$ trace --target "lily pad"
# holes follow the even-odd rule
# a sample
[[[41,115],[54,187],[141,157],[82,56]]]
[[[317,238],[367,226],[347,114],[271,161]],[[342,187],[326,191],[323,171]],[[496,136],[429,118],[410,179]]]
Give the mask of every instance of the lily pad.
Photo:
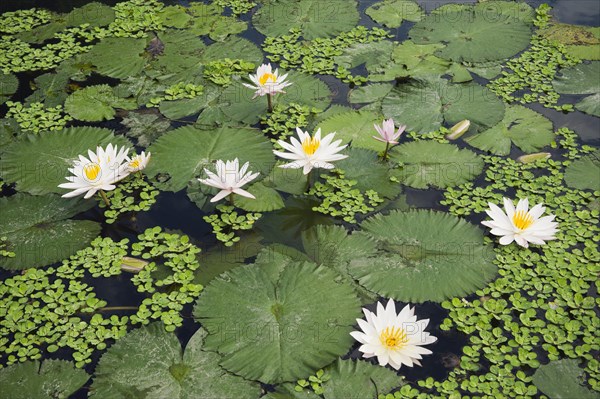
[[[95,122],[113,119],[116,114],[116,108],[129,110],[137,108],[136,102],[131,99],[124,99],[116,96],[113,90],[110,86],[105,84],[99,85],[89,86],[76,91],[67,98],[65,102],[65,111],[78,120],[90,122]]]
[[[129,112],[120,123],[127,127],[125,134],[129,137],[137,140],[137,145],[146,148],[154,141],[170,129],[170,121],[162,117],[158,112],[154,113],[150,109],[149,111]]]
[[[438,130],[442,124],[453,125],[464,119],[471,120],[471,131],[481,131],[493,126],[502,120],[504,113],[504,105],[500,99],[488,89],[475,83],[451,84],[443,79],[416,79],[396,87],[382,100],[382,111],[386,118],[393,118],[396,123],[407,125],[407,130],[425,133]]]
[[[70,73],[60,72],[62,73],[47,73],[36,77],[32,86],[35,90],[26,100],[29,102],[43,102],[46,107],[54,107],[58,105],[62,105],[68,96],[67,89],[70,79]]]
[[[401,187],[399,183],[390,179],[393,171],[385,164],[378,161],[378,154],[370,150],[359,148],[351,148],[344,151],[349,158],[336,162],[336,166],[344,171],[347,178],[357,182],[356,188],[362,191],[372,190],[376,191],[379,195],[391,199],[397,196],[401,191]],[[379,141],[379,149],[382,150],[385,145]]]
[[[91,26],[95,26],[99,27],[108,25],[115,20],[115,11],[107,5],[96,2],[92,2],[80,7],[74,9],[65,16],[65,19],[67,26],[78,26],[84,24],[88,24]]]
[[[600,190],[600,150],[598,150],[593,153],[574,161],[566,168],[564,179],[568,186],[582,190],[587,190],[585,189],[596,191]]]
[[[600,60],[600,52],[598,47],[600,44],[600,27],[584,26],[558,23],[551,20],[548,26],[538,31],[540,35],[552,41],[555,41],[565,45],[564,49],[566,53],[579,59],[586,60]]]
[[[335,57],[335,63],[348,69],[354,68],[364,64],[369,71],[374,66],[389,65],[391,62],[391,54],[396,44],[390,41],[382,40],[382,41],[371,43],[355,43],[342,50],[343,54]]]
[[[346,352],[352,341],[349,334],[360,309],[360,304],[350,286],[336,282],[338,275],[326,267],[307,262],[283,262],[275,256],[272,262],[238,267],[219,276],[206,287],[195,306],[194,315],[209,332],[204,345],[209,350],[218,351],[222,356],[221,365],[229,371],[249,379],[270,383],[293,381],[311,374],[314,370],[324,366]]]
[[[0,74],[0,105],[10,99],[12,95],[16,92],[19,86],[19,82],[16,76],[12,74]]]
[[[234,35],[242,32],[247,29],[247,23],[231,16],[225,16],[221,15],[223,9],[217,5],[211,4],[193,3],[187,12],[192,16],[186,26],[187,30],[196,35],[207,35],[213,40],[218,41],[222,41],[230,35]]]
[[[256,65],[263,63],[264,57],[261,49],[249,40],[238,36],[230,36],[224,41],[211,44],[205,51],[202,56],[202,58],[205,63],[226,58],[235,59],[240,59],[255,63]]]
[[[365,12],[376,22],[390,28],[398,28],[404,20],[415,22],[420,21],[424,15],[424,13],[420,6],[415,2],[410,0],[384,0],[370,6]]]
[[[90,49],[90,51],[83,56],[84,60],[94,65],[98,73],[114,78],[121,79],[136,75],[141,72],[145,64],[145,60],[142,56],[147,43],[144,39],[128,38],[104,38],[104,39]]]
[[[253,23],[257,30],[267,36],[279,36],[287,33],[292,28],[297,28],[301,30],[303,38],[307,40],[323,37],[335,36],[342,32],[349,31],[359,23],[359,14],[355,0],[330,0],[326,2],[319,0],[282,0],[275,2],[269,2],[263,5],[253,16]]]
[[[483,160],[475,153],[466,149],[460,149],[452,144],[444,144],[432,141],[413,141],[394,147],[390,152],[390,159],[401,164],[396,175],[403,184],[414,188],[423,189],[430,187],[443,188],[455,186],[472,180],[482,172],[484,165]]]
[[[392,370],[363,361],[350,360],[344,360],[338,359],[335,364],[327,368],[326,372],[331,376],[330,380],[323,384],[323,395],[325,399],[351,398],[372,399],[377,399],[380,392],[388,392],[403,384],[401,378]]]
[[[355,259],[349,263],[348,271],[364,287],[384,297],[407,302],[441,301],[457,296],[464,296],[484,287],[496,274],[497,269],[493,262],[495,257],[492,247],[483,243],[483,230],[455,216],[445,213],[426,210],[416,210],[405,212],[393,211],[384,216],[380,214],[368,219],[360,227],[371,237],[379,242],[380,251],[374,256]]]
[[[561,76],[557,77],[553,82],[553,86],[558,93],[569,94],[592,94],[579,102],[575,107],[583,112],[600,117],[600,105],[598,100],[600,97],[600,61],[593,61],[587,64],[583,63],[561,71]]]
[[[341,139],[343,144],[347,144],[352,143],[352,147],[359,147],[377,151],[382,149],[382,143],[372,138],[373,135],[378,136],[373,124],[381,124],[384,118],[381,114],[371,111],[350,111],[342,114],[335,115],[319,124],[323,134],[327,134],[332,132],[336,132],[335,139]]]
[[[548,145],[554,140],[555,136],[553,130],[552,122],[540,114],[523,106],[517,105],[507,106],[505,116],[503,120],[495,126],[487,130],[477,134],[467,136],[465,140],[472,146],[485,151],[489,151],[498,155],[509,155],[512,143],[525,152],[535,152]]]
[[[14,399],[66,399],[84,385],[90,376],[83,370],[75,368],[71,362],[60,360],[47,359],[41,364],[36,361],[30,361],[13,365],[0,369],[0,386],[2,386],[2,391],[0,397]]]
[[[530,42],[532,22],[524,18],[515,17],[523,14],[518,3],[489,1],[475,5],[453,5],[449,7],[444,6],[425,17],[410,30],[409,35],[416,44],[446,43],[445,47],[436,51],[437,56],[457,62],[481,62],[499,60],[510,58],[527,47]]]
[[[148,166],[146,173],[152,177],[160,173],[168,174],[169,180],[158,185],[163,189],[173,191],[178,191],[186,187],[188,181],[204,174],[203,169],[208,167],[218,159],[227,160],[239,159],[241,164],[247,161],[252,162],[249,169],[255,172],[260,172],[263,176],[268,174],[275,162],[270,141],[261,134],[258,130],[250,128],[223,128],[212,130],[201,130],[190,126],[186,126],[174,130],[160,137],[149,148],[154,159]]]
[[[3,179],[8,183],[16,183],[16,189],[36,195],[51,193],[65,194],[66,190],[58,187],[59,184],[66,182],[65,177],[69,175],[68,168],[72,167],[72,162],[77,159],[80,154],[87,154],[88,149],[95,150],[98,145],[104,147],[110,143],[114,145],[131,147],[131,143],[122,136],[115,136],[111,130],[87,126],[85,127],[73,127],[54,132],[46,132],[29,136],[25,139],[11,144],[5,151],[0,162],[0,172]]]
[[[348,102],[355,104],[366,103],[370,103],[380,101],[393,89],[393,85],[388,83],[376,83],[355,88],[350,91],[348,97]]]
[[[184,353],[176,335],[166,332],[161,323],[154,323],[133,331],[117,341],[101,358],[96,369],[94,379],[89,396],[93,398],[121,398],[125,397],[140,398],[168,398],[179,399],[214,398],[225,398],[256,399],[260,393],[260,385],[228,373],[219,366],[219,356],[203,350],[205,331],[201,329],[194,334],[187,344]]]
[[[237,196],[235,199],[235,205],[244,210],[251,212],[266,212],[284,208],[284,202],[280,194],[274,189],[265,185],[261,182],[257,182],[247,187],[247,191],[254,195],[256,199],[247,198],[242,196]]]
[[[70,217],[88,209],[94,205],[93,201],[80,201],[72,199],[63,199],[56,195],[34,196],[19,193],[9,197],[0,198],[0,236],[6,237],[7,249],[15,253],[15,257],[0,257],[0,267],[11,270],[45,266],[68,257],[81,249],[85,248],[100,232],[100,225],[96,222],[85,220],[66,220]]]
[[[533,382],[539,390],[552,399],[569,399],[573,398],[582,399],[597,399],[599,394],[580,384],[584,370],[578,366],[578,360],[574,359],[562,359],[564,360],[553,361],[538,368],[532,378]]]

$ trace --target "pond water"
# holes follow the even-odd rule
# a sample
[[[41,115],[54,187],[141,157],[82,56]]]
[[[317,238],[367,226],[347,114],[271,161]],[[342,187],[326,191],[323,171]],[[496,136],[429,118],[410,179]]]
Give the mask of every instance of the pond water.
[[[192,242],[213,256],[221,251],[222,269],[226,270],[238,265],[240,261],[255,262],[252,239],[247,247],[241,246],[233,256],[214,236],[210,225],[202,219],[211,211],[202,210],[192,201],[185,189],[174,192],[166,190],[160,192],[150,210],[121,216],[114,224],[105,223],[104,209],[96,206],[75,216],[76,220],[91,220],[101,224],[101,235],[117,241],[126,238],[132,241],[149,227],[160,226],[166,231],[188,235]],[[439,339],[431,348],[434,353],[423,358],[421,367],[410,368],[402,367],[398,373],[413,383],[431,377],[442,382],[458,366],[463,347],[469,343],[469,335],[454,327],[447,331],[439,328],[450,313],[438,302],[427,301],[416,305],[418,319],[430,319],[428,331]],[[526,106],[553,121],[553,131],[566,127],[575,131],[581,144],[600,148],[600,118],[578,111],[562,112],[533,103]],[[128,274],[105,278],[84,277],[83,281],[94,287],[96,294],[111,306],[138,306],[145,296],[137,292]],[[552,14],[560,23],[596,26],[600,23],[600,2],[563,0],[545,2],[535,0],[526,2],[534,8],[546,2],[552,7]],[[405,203],[411,207],[449,212],[450,206],[440,204],[445,198],[444,189],[429,188],[425,189],[406,186],[403,191]],[[9,1],[0,3],[0,13],[31,8],[45,8],[54,12],[65,13],[90,2],[85,0],[61,1]],[[314,74],[326,84],[332,94],[331,103],[358,109],[363,104],[350,103],[347,98],[355,87],[330,75]],[[295,240],[287,239],[298,226],[290,226],[288,231],[281,230],[281,225],[268,225],[269,218],[257,223],[256,231],[266,237],[280,237],[277,242],[302,250],[303,246],[298,235]],[[194,303],[187,303],[181,312],[184,324],[175,331],[180,341],[184,346],[201,326],[193,317]],[[21,83],[18,91],[11,97],[11,101],[23,101],[34,92],[28,84],[42,73],[37,71],[16,73]],[[252,25],[254,10],[238,17],[250,26],[238,35],[261,47],[266,37]],[[368,28],[382,27],[364,12],[378,2],[359,0],[357,6],[360,13],[359,24]],[[418,22],[404,21],[399,28],[388,28],[392,40],[403,42],[409,39],[409,32]],[[120,133],[126,130],[118,118],[98,123],[72,122],[72,126],[89,125],[111,128]],[[427,13],[447,3],[477,3],[473,1],[416,1]],[[82,86],[105,84],[117,85],[119,80],[93,74]],[[84,369],[92,376],[104,351],[96,351]],[[171,122],[171,129],[189,125],[197,119],[197,113]],[[468,222],[478,225],[486,217],[481,211],[462,216]],[[559,104],[575,104],[586,96],[562,94]],[[366,76],[370,73],[364,61],[350,71],[353,75]],[[538,151],[520,149],[513,145],[507,157],[514,159],[521,155]],[[360,359],[359,344],[355,343],[343,358]],[[87,397],[91,380],[70,397],[75,398]],[[463,149],[469,149],[478,154],[486,153],[460,140],[452,143]],[[70,350],[61,349],[51,357],[70,360]],[[3,188],[2,195],[9,197],[17,191],[13,185]],[[463,295],[467,302],[476,301],[480,296],[468,289],[469,295]],[[0,270],[0,276],[4,281],[19,272]],[[563,151],[541,146],[559,160]],[[485,186],[485,172],[473,181],[475,186]],[[338,223],[350,231],[360,229],[356,223],[342,223]],[[545,352],[536,348],[540,361],[545,364],[549,359]],[[490,80],[474,75],[474,82],[484,86]],[[191,2],[162,1],[164,4],[190,6]],[[277,384],[262,383],[263,390],[274,391]],[[528,365],[523,365],[523,370],[530,375],[535,371]],[[112,312],[118,315],[131,315],[130,310]],[[486,369],[491,363],[483,358],[480,363]],[[5,115],[8,106],[1,105],[0,115]],[[598,361],[598,345],[591,350]],[[374,312],[376,305],[372,303],[364,306]],[[105,5],[114,6],[118,1],[103,1]],[[289,201],[294,195],[288,193],[281,196]],[[407,302],[398,301],[398,312]],[[598,298],[592,287],[588,293],[593,297]],[[252,122],[251,126],[258,128],[265,125]],[[311,226],[311,220],[303,220],[304,226]],[[205,37],[205,43],[211,45],[214,41]],[[315,212],[307,217],[323,217]],[[541,397],[539,392],[526,397]],[[493,321],[494,326],[500,326],[499,319]],[[199,256],[201,266],[205,258]],[[249,303],[255,298],[247,297]],[[145,148],[138,146],[138,152]],[[230,258],[235,260],[228,264]]]

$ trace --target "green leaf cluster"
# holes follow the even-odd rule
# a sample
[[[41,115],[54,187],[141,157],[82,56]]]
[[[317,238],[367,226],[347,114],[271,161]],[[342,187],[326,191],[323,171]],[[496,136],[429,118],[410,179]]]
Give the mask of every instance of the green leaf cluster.
[[[236,231],[243,230],[249,230],[253,228],[255,223],[263,214],[256,212],[249,212],[240,214],[236,211],[234,206],[230,206],[221,204],[216,206],[217,213],[214,213],[203,217],[203,220],[212,226],[212,232],[219,241],[223,242],[225,246],[231,246],[240,240],[240,236],[236,235]]]
[[[0,15],[0,33],[5,34],[17,34],[17,33],[29,31],[38,26],[46,23],[50,21],[53,15],[48,10],[32,8],[30,9],[19,10],[12,12],[7,12]]]
[[[54,131],[63,129],[73,118],[64,112],[61,104],[54,107],[46,107],[42,102],[32,102],[27,106],[22,103],[18,102],[7,101],[6,104],[9,108],[5,117],[15,119],[23,132],[39,133],[46,131]]]
[[[307,127],[310,122],[320,111],[316,108],[294,103],[287,104],[276,104],[272,112],[266,115],[261,118],[262,131],[270,136],[273,144],[275,148],[282,149],[277,143],[278,140],[285,140],[296,133],[295,129],[298,127],[304,129]]]
[[[110,203],[108,208],[104,202],[99,203],[101,208],[107,208],[104,213],[106,223],[111,224],[115,222],[119,216],[125,213],[130,212],[148,211],[156,201],[156,197],[160,192],[139,173],[135,173],[125,180],[120,182],[116,189],[107,192],[106,195]]]
[[[249,73],[254,71],[256,67],[254,63],[246,61],[242,59],[235,59],[226,58],[209,62],[204,65],[203,76],[207,79],[216,84],[222,86],[227,86],[232,83],[232,76],[244,76]]]

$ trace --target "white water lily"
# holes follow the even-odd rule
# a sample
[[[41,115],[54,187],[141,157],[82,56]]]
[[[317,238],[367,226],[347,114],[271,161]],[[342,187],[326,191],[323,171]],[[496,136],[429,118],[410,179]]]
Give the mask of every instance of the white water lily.
[[[151,156],[150,151],[146,156],[145,151],[142,151],[141,154],[137,154],[131,158],[127,157],[126,158],[127,163],[129,172],[131,173],[143,170],[147,165],[149,161]]]
[[[244,83],[244,86],[255,90],[255,94],[253,98],[266,95],[273,95],[277,93],[284,93],[284,88],[292,84],[291,82],[287,82],[285,81],[287,74],[279,76],[278,69],[272,70],[271,64],[263,64],[257,68],[257,72],[256,75],[249,74],[250,79],[255,85]]]
[[[501,245],[508,245],[514,241],[521,246],[527,248],[530,243],[543,245],[546,241],[555,239],[558,223],[553,221],[555,216],[551,215],[540,217],[545,211],[545,207],[541,203],[536,205],[529,210],[529,206],[528,199],[520,199],[515,209],[513,202],[509,199],[503,198],[505,212],[495,204],[488,203],[490,209],[485,212],[493,219],[489,221],[483,221],[482,224],[491,228],[491,233],[501,237],[499,241]]]
[[[376,357],[381,366],[389,365],[397,370],[404,364],[409,367],[422,364],[418,361],[424,356],[433,353],[428,349],[421,347],[438,341],[436,337],[430,335],[425,329],[429,323],[429,319],[418,320],[414,313],[414,309],[407,305],[397,314],[394,300],[390,299],[385,307],[378,301],[376,314],[363,308],[366,320],[357,319],[358,324],[362,331],[354,331],[349,334],[363,345],[358,348],[365,358]]]
[[[332,142],[336,132],[327,135],[321,140],[321,131],[319,128],[312,138],[308,132],[304,132],[301,128],[296,128],[300,142],[294,137],[291,138],[291,144],[279,139],[278,144],[289,152],[273,151],[277,156],[282,158],[295,161],[287,164],[279,166],[283,168],[303,168],[303,173],[306,175],[314,168],[334,169],[334,165],[329,162],[331,162],[347,158],[349,156],[338,153],[348,146],[346,145],[340,146],[341,140]]]
[[[68,169],[73,176],[67,176],[68,183],[62,183],[58,187],[73,190],[61,196],[65,198],[74,197],[85,193],[84,198],[88,199],[100,190],[109,191],[116,188],[115,183],[123,179],[129,174],[128,166],[126,159],[129,148],[122,147],[120,151],[116,145],[108,144],[107,148],[97,147],[96,152],[88,150],[88,158],[80,154],[78,159],[73,162],[73,167]]]
[[[395,129],[395,125],[393,119],[387,119],[389,120],[384,120],[381,126],[374,124],[374,129],[378,132],[379,136],[371,136],[376,140],[390,144],[398,144],[398,139],[405,130],[407,125],[401,125],[396,132]]]
[[[239,169],[239,161],[237,158],[232,161],[228,161],[216,160],[216,174],[204,168],[204,170],[208,177],[207,179],[197,179],[202,183],[222,190],[209,201],[216,202],[230,194],[235,193],[255,200],[255,196],[241,188],[243,186],[256,178],[259,174],[248,171],[249,163],[248,161]]]

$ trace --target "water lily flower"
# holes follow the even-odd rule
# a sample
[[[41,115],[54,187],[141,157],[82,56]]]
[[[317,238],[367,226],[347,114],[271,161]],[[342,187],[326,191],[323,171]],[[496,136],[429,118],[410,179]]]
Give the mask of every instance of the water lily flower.
[[[437,338],[425,331],[430,319],[418,320],[414,313],[414,309],[407,305],[397,314],[394,300],[390,299],[385,307],[378,301],[376,314],[363,308],[366,320],[357,319],[358,324],[362,331],[354,331],[349,334],[363,345],[358,348],[365,358],[376,357],[381,366],[389,365],[398,371],[403,364],[411,368],[415,364],[421,366],[420,359],[425,355],[432,354],[431,350],[421,347],[436,342]]]
[[[143,170],[147,165],[149,161],[151,156],[150,151],[146,156],[145,151],[142,151],[141,154],[137,154],[131,158],[127,157],[126,158],[128,169],[130,173],[137,172]]]
[[[255,85],[244,83],[244,86],[255,90],[255,94],[253,98],[266,95],[273,95],[277,93],[286,93],[282,90],[293,83],[285,81],[287,74],[279,76],[277,68],[273,73],[270,63],[268,64],[263,64],[257,68],[257,72],[256,75],[249,74],[250,79]]]
[[[395,125],[393,119],[387,119],[389,120],[384,120],[381,126],[374,124],[374,128],[378,133],[380,137],[372,136],[376,140],[390,144],[398,144],[398,139],[405,130],[407,125],[401,125],[396,132],[395,129]]]
[[[470,120],[462,120],[454,125],[450,130],[450,134],[446,135],[446,139],[451,140],[455,140],[462,136],[463,135],[469,130],[470,126]]]
[[[221,160],[216,160],[216,174],[204,168],[204,170],[208,177],[207,179],[197,179],[202,183],[222,190],[209,201],[215,202],[220,200],[228,195],[235,193],[255,200],[255,196],[241,188],[243,186],[256,178],[259,174],[248,171],[249,163],[248,161],[239,169],[239,161],[237,158],[232,161],[229,160],[225,162]]]
[[[321,129],[318,129],[314,136],[311,138],[310,134],[297,127],[296,129],[300,142],[294,137],[291,138],[291,144],[278,139],[278,144],[283,148],[290,152],[273,151],[275,155],[285,159],[293,160],[293,162],[279,166],[285,168],[303,168],[303,173],[306,175],[314,168],[334,169],[334,165],[329,162],[331,162],[347,158],[347,155],[337,154],[342,150],[348,146],[346,145],[340,146],[341,140],[337,140],[332,142],[335,136],[335,132],[327,135],[321,140]]]
[[[482,224],[491,228],[491,233],[501,237],[499,241],[501,245],[508,245],[514,241],[521,246],[527,248],[530,243],[543,245],[546,241],[555,239],[558,223],[553,221],[556,215],[551,215],[540,217],[545,211],[545,207],[541,203],[536,205],[529,210],[529,206],[528,199],[520,199],[515,209],[513,202],[509,199],[503,198],[505,212],[495,204],[488,203],[490,209],[485,212],[493,219],[490,221],[483,221]]]
[[[120,150],[115,146],[109,143],[105,150],[99,146],[95,152],[88,150],[88,157],[79,154],[79,159],[73,162],[73,167],[68,169],[73,176],[66,177],[69,182],[60,184],[60,188],[72,189],[72,191],[61,196],[67,198],[74,197],[85,193],[84,198],[87,199],[99,191],[106,203],[107,201],[103,191],[110,191],[117,187],[113,184],[126,177],[129,173],[128,167],[125,161],[129,148],[122,147]]]

